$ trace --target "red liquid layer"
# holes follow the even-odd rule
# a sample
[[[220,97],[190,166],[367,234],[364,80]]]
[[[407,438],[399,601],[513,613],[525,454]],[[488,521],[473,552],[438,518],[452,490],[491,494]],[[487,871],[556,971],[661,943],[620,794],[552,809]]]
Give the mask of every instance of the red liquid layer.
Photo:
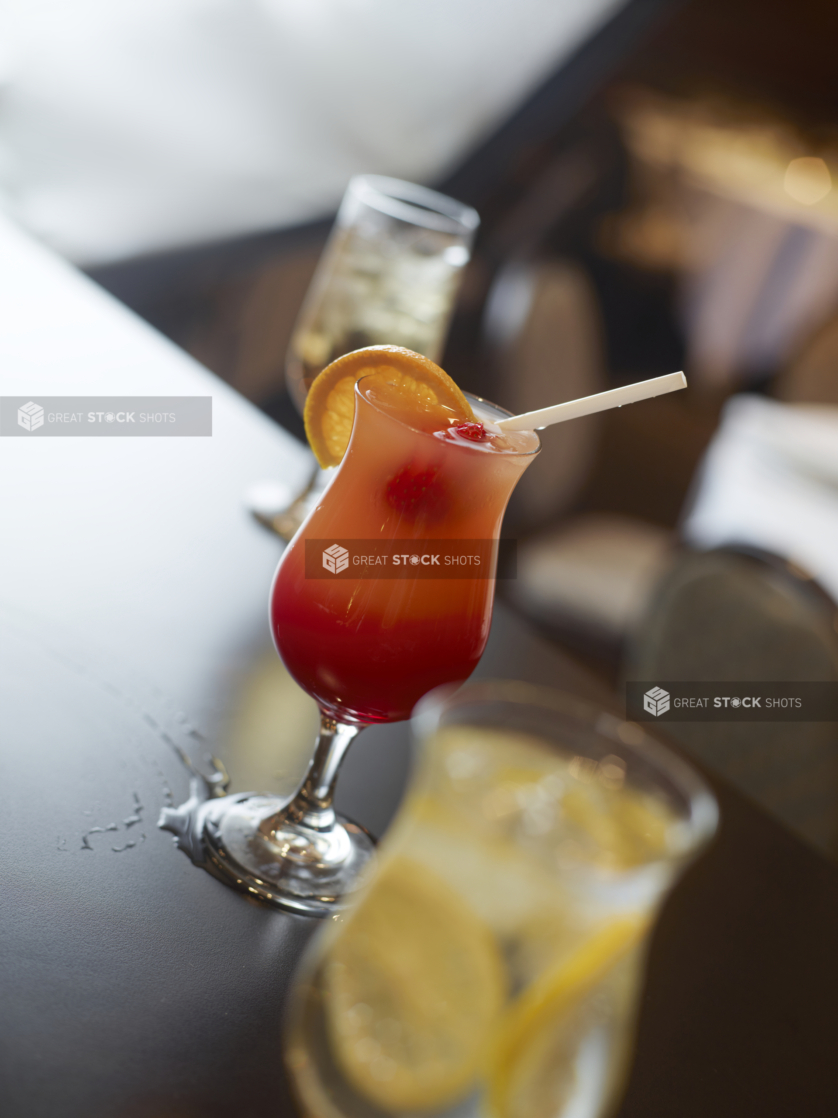
[[[491,602],[476,603],[474,611],[407,619],[383,630],[380,617],[370,613],[346,622],[329,613],[313,612],[305,599],[281,594],[281,587],[296,579],[289,569],[277,583],[280,590],[272,601],[272,620],[280,655],[294,678],[329,713],[340,720],[369,723],[405,720],[420,697],[440,684],[467,679],[481,657],[487,639],[491,616]]]
[[[477,443],[460,437],[454,430],[434,431],[425,417],[426,431],[409,426],[393,398],[364,381],[357,395],[356,421],[345,459],[322,499],[287,550],[276,573],[271,600],[271,621],[277,648],[288,671],[323,709],[339,720],[368,723],[405,720],[420,697],[439,684],[465,680],[475,667],[488,639],[494,590],[494,579],[339,579],[305,578],[305,540],[497,539],[507,499],[538,445],[536,436],[490,437]]]

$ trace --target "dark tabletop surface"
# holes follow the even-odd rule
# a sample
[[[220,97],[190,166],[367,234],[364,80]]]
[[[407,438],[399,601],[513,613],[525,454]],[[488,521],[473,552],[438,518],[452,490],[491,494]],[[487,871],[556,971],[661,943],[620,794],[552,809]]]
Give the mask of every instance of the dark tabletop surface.
[[[301,479],[307,467],[299,449],[234,394],[48,257],[11,236],[1,258],[17,254],[12,313],[0,333],[0,362],[23,361],[3,392],[38,391],[109,392],[213,395],[214,433],[211,439],[2,439],[0,470],[0,952],[0,1113],[5,1118],[242,1118],[293,1113],[281,1067],[282,1000],[297,957],[316,924],[253,904],[193,866],[155,824],[161,807],[187,798],[188,774],[179,750],[205,769],[210,751],[223,756],[235,781],[277,788],[300,763],[305,744],[287,762],[265,750],[239,756],[235,745],[253,732],[228,712],[278,692],[271,682],[265,599],[280,546],[242,513],[241,493],[246,483],[274,473]],[[730,789],[713,782],[722,808],[722,828],[712,848],[676,887],[654,935],[634,1066],[620,1118],[741,1118],[746,1115],[818,1118],[838,1114],[838,870]],[[407,774],[408,730],[401,725],[369,729],[352,748],[339,784],[338,807],[381,834],[397,805]],[[609,704],[597,683],[500,607],[479,673],[549,683]],[[308,714],[292,691],[271,712],[281,755]],[[53,301],[52,336],[31,309],[35,299]]]
[[[295,961],[315,923],[251,904],[194,866],[154,824],[161,805],[185,798],[187,775],[172,746],[195,749],[195,735],[163,696],[78,644],[62,645],[48,625],[6,613],[2,648],[3,814],[0,826],[2,959],[0,1033],[0,1098],[6,1118],[206,1118],[291,1113],[280,1058],[282,999]],[[834,1115],[838,1089],[836,1067],[838,871],[737,795],[717,785],[724,823],[715,845],[677,887],[655,932],[640,1024],[637,1059],[620,1116]],[[366,731],[347,760],[339,795],[342,810],[380,830],[398,801],[407,770],[407,732],[403,725]],[[595,693],[596,686],[501,608],[480,675],[504,674]]]

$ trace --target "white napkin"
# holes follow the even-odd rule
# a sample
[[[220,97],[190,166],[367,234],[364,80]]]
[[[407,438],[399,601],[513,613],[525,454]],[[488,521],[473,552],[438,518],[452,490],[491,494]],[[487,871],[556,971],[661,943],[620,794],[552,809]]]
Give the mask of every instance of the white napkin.
[[[838,602],[838,408],[819,405],[785,405],[758,396],[742,395],[731,398],[698,474],[694,496],[681,529],[687,542],[702,549],[733,543],[746,544],[774,552],[806,569]]]

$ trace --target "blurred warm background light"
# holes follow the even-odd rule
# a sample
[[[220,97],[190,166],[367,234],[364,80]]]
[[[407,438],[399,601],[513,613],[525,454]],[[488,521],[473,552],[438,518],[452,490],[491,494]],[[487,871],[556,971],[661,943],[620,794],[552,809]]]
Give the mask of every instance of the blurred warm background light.
[[[784,178],[784,189],[793,199],[806,205],[814,205],[829,194],[832,188],[832,181],[829,169],[823,159],[816,157],[801,157],[791,161],[786,170]]]

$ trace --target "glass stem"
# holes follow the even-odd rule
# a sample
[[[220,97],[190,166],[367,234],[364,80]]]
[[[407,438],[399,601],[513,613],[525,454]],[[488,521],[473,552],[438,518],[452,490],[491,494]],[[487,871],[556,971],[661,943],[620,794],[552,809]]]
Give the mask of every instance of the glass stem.
[[[286,820],[316,831],[328,832],[335,827],[335,813],[332,805],[339,769],[349,747],[364,725],[341,723],[321,711],[320,730],[313,757],[303,783],[292,801],[283,813]]]

